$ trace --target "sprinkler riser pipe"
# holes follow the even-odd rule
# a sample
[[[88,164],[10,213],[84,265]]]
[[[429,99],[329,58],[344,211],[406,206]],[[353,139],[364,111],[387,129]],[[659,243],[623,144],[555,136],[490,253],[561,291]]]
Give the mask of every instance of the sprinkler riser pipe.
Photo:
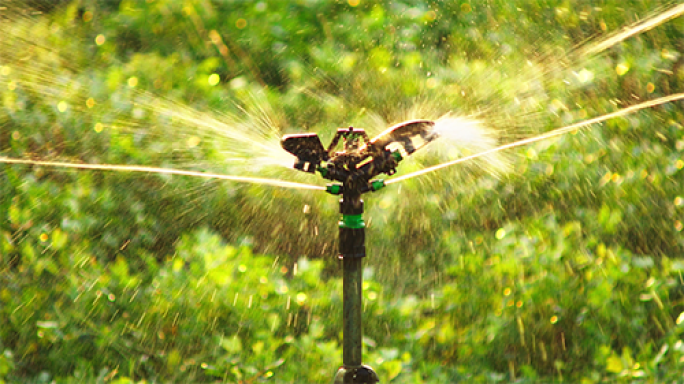
[[[362,365],[362,262],[365,255],[365,224],[362,217],[364,210],[364,204],[359,191],[350,181],[343,186],[343,192],[339,207],[342,218],[339,230],[339,256],[342,260],[343,270],[343,363],[345,367],[356,367]]]
[[[361,366],[362,362],[362,264],[363,258],[346,257],[342,260],[343,266],[343,363],[345,367]]]
[[[344,228],[340,227],[339,232],[339,259],[354,258],[362,258],[366,256],[365,239],[365,229]]]

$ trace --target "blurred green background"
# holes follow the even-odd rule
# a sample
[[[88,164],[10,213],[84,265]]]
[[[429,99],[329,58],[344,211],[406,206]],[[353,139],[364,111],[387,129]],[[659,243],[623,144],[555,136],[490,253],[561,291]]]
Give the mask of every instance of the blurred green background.
[[[152,166],[272,178],[322,185],[322,180],[272,164],[284,160],[277,141],[283,133],[318,131],[326,144],[337,127],[356,126],[375,132],[408,118],[435,119],[447,113],[479,119],[504,144],[662,96],[684,92],[684,18],[676,18],[596,54],[586,53],[598,42],[677,3],[637,0],[324,1],[140,0],[15,1],[0,2],[0,157],[55,161]],[[366,197],[367,246],[364,292],[364,358],[387,383],[503,382],[684,382],[684,235],[684,112],[682,102],[672,102],[550,140],[506,152],[502,163],[474,161],[395,185]],[[341,270],[336,257],[337,198],[319,193],[187,177],[0,164],[0,383],[164,383],[168,382],[285,383],[330,382],[341,361]],[[399,167],[403,174],[446,159],[429,149]],[[456,146],[450,158],[469,154],[468,148]]]

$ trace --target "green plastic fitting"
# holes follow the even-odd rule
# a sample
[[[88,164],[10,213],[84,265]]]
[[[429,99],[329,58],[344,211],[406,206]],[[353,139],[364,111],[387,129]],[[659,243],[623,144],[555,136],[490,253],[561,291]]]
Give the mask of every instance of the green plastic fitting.
[[[333,195],[340,195],[342,192],[342,185],[338,184],[328,184],[326,187],[326,192],[327,192]]]
[[[383,179],[378,179],[370,182],[371,190],[374,192],[379,190],[385,187],[385,183]]]
[[[365,223],[363,219],[362,214],[344,214],[341,221],[339,223],[340,228],[360,229],[365,228]]]

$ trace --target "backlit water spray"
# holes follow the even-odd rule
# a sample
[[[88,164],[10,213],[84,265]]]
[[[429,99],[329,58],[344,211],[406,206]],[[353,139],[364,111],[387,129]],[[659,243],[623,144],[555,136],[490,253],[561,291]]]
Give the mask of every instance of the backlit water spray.
[[[348,194],[340,208],[342,215],[340,237],[358,238],[363,227],[359,206],[354,206],[362,192],[374,191],[385,185],[381,181],[365,180],[376,176],[378,169],[392,177],[394,161],[404,160],[405,152],[412,153],[412,147],[418,141],[431,143],[422,151],[426,156],[408,170],[416,170],[384,183],[393,184],[427,174],[437,175],[435,171],[474,160],[484,160],[478,165],[491,173],[505,172],[509,163],[501,156],[504,150],[553,138],[611,119],[622,117],[645,109],[684,99],[684,94],[673,94],[619,109],[594,118],[580,117],[580,121],[518,140],[522,134],[518,129],[530,129],[525,133],[548,126],[530,118],[559,113],[555,116],[567,123],[570,113],[563,115],[562,101],[541,94],[546,92],[542,84],[542,74],[564,70],[561,66],[547,65],[549,71],[536,74],[534,64],[511,76],[506,86],[470,79],[470,86],[477,88],[490,99],[474,98],[473,103],[482,102],[484,112],[477,108],[464,107],[463,110],[434,120],[434,130],[419,130],[393,152],[375,152],[371,163],[344,153],[327,156],[315,146],[314,156],[309,152],[309,145],[292,145],[284,149],[292,149],[298,156],[300,170],[320,172],[324,178],[333,179],[344,183],[330,188],[285,180],[247,176],[241,174],[278,174],[280,167],[269,167],[290,164],[293,158],[276,146],[281,127],[289,126],[277,113],[268,109],[268,103],[257,101],[254,108],[239,106],[234,114],[211,112],[212,108],[194,109],[183,103],[162,98],[139,90],[141,80],[130,74],[117,81],[123,85],[119,89],[95,92],[98,80],[89,80],[87,74],[79,74],[81,67],[72,72],[55,70],[49,61],[41,62],[37,57],[59,57],[59,54],[45,47],[50,45],[29,45],[28,53],[22,50],[22,60],[16,57],[13,44],[0,43],[0,85],[17,92],[7,108],[13,112],[24,109],[26,101],[17,96],[26,91],[54,107],[57,124],[36,123],[37,130],[50,128],[59,137],[62,126],[86,120],[83,137],[69,138],[56,147],[48,138],[33,155],[31,148],[17,155],[25,158],[0,157],[0,163],[72,169],[185,176],[320,191],[321,189],[335,194]],[[253,226],[265,227],[267,243],[286,242],[277,230],[277,226],[290,227],[289,230],[300,224],[300,233],[295,234],[296,254],[309,254],[301,243],[318,236],[318,226],[307,237],[305,223],[309,220],[291,212],[295,205],[280,207],[261,203],[261,211],[236,203],[234,211],[241,215],[253,212]],[[681,5],[575,53],[580,58],[573,63],[580,63],[587,57],[603,52],[626,39],[654,27],[684,12]],[[345,325],[344,335],[353,332],[356,338],[354,353],[345,352],[344,360],[353,366],[361,363],[360,352],[362,351],[361,327]],[[498,103],[508,104],[506,100],[496,100],[499,94],[488,88],[501,90],[523,78],[522,85],[511,90],[530,96],[528,98],[517,98],[509,104],[500,106],[503,111],[497,111]],[[94,150],[86,146],[67,153],[71,143],[88,143],[92,137],[110,135],[113,150],[106,146]],[[392,220],[403,227],[420,228],[409,241],[421,241],[428,229],[413,216],[408,221]],[[355,274],[358,322],[365,307],[361,307],[361,277],[365,272],[359,263],[348,274]],[[351,128],[337,132],[349,140],[350,153],[357,149],[355,143],[363,130]],[[351,261],[361,253],[358,243],[342,250]],[[278,191],[248,191],[251,196],[261,193],[264,200],[274,201]],[[145,311],[136,325],[143,333],[151,333],[153,325],[143,322]],[[149,148],[152,156],[140,156],[136,150],[125,153],[127,147]],[[100,120],[105,108],[117,112],[114,118]],[[281,202],[294,200],[290,191],[280,193]],[[361,172],[363,184],[357,184],[358,178],[348,177],[347,173]],[[289,135],[306,143],[312,135]],[[311,175],[293,173],[289,177],[303,179]],[[414,121],[420,127],[433,124],[432,121]],[[269,211],[272,225],[263,225],[270,218],[260,213]],[[16,33],[14,42],[25,41]],[[115,201],[115,204],[128,205],[126,200]],[[185,267],[180,257],[179,272]],[[29,51],[41,51],[42,55],[34,55]],[[419,169],[430,162],[439,163]],[[590,79],[585,73],[577,78]],[[252,308],[252,296],[249,296],[249,308]],[[290,308],[290,296],[287,296],[287,308]],[[210,209],[211,216],[221,215]],[[291,210],[280,218],[278,213]],[[416,255],[416,259],[425,259],[424,255]],[[400,242],[401,234],[392,239]],[[409,198],[397,204],[408,204]],[[408,254],[405,248],[393,246]],[[193,326],[201,323],[193,318]],[[516,369],[511,365],[512,378]],[[421,195],[418,201],[428,201]],[[302,213],[308,214],[308,204]],[[512,66],[502,69],[514,71]],[[503,138],[513,141],[502,143]],[[16,142],[21,138],[18,130]],[[319,163],[328,162],[326,168]],[[312,305],[309,314],[315,313]],[[382,142],[382,134],[376,142]]]
[[[219,112],[194,108],[181,101],[171,100],[140,89],[143,81],[133,74],[102,79],[90,75],[91,69],[84,65],[79,51],[57,50],[52,40],[42,37],[48,29],[52,38],[79,40],[79,36],[73,36],[35,11],[19,2],[0,8],[0,18],[3,34],[0,44],[0,86],[7,90],[3,103],[5,116],[20,115],[34,103],[51,106],[53,110],[34,112],[35,127],[28,126],[3,137],[19,143],[30,140],[32,148],[24,153],[28,159],[3,156],[0,162],[80,169],[157,173],[195,176],[217,178],[226,180],[286,186],[288,181],[278,180],[280,166],[291,166],[292,157],[281,151],[278,144],[281,126],[286,124],[278,113],[273,110],[260,90],[241,89],[239,98],[227,100],[227,108]],[[116,164],[105,161],[115,151],[92,151],[95,142],[109,147],[146,146],[147,159],[144,164]],[[77,124],[84,127],[82,134],[64,139],[65,127]],[[95,40],[97,46],[105,44],[106,38],[100,34]],[[49,130],[40,128],[49,119],[55,120]],[[247,176],[245,173],[271,176],[275,179]],[[6,141],[2,147],[21,147]],[[163,80],[154,86],[165,87]],[[2,129],[12,129],[8,123]],[[216,85],[210,78],[209,85]]]
[[[258,96],[252,97],[252,110],[244,109],[236,114],[199,111],[182,103],[164,99],[136,89],[139,79],[130,76],[126,81],[129,89],[111,94],[112,105],[120,110],[120,116],[109,122],[93,120],[91,132],[145,138],[159,141],[161,166],[170,163],[185,168],[217,169],[215,163],[188,154],[203,146],[214,149],[233,175],[217,172],[206,173],[172,167],[98,163],[90,164],[46,158],[35,160],[35,153],[31,159],[0,158],[1,163],[19,163],[79,169],[146,172],[217,178],[228,180],[311,189],[315,186],[281,180],[239,175],[245,173],[273,173],[272,165],[289,166],[293,158],[279,150],[277,139],[284,121],[277,121],[278,117]],[[51,28],[24,12],[13,13],[5,9],[5,23],[12,22],[12,28],[5,28],[6,36],[0,44],[0,82],[11,90],[23,89],[45,99],[46,103],[55,105],[59,114],[67,115],[73,113],[88,116],[98,109],[102,96],[92,95],[87,91],[95,86],[78,73],[83,69],[69,63],[67,71],[58,71],[55,67],[56,63],[64,63],[63,57],[45,41],[31,41],[32,30]],[[505,144],[498,143],[496,138],[505,134],[505,122],[503,118],[466,118],[446,117],[438,121],[436,130],[445,139],[433,145],[431,151],[440,158],[448,158],[449,161],[391,180],[390,184],[469,160],[486,157],[487,161],[482,163],[487,170],[496,173],[506,169],[506,161],[495,154],[504,149],[511,148],[564,134],[574,129],[561,128],[547,133]],[[654,28],[684,13],[684,5],[680,4],[672,7],[600,40],[570,52],[575,64],[601,53],[629,38]],[[585,126],[679,99],[678,94],[646,102],[569,126]],[[542,74],[525,67],[518,75],[528,82],[537,81]],[[22,100],[8,100],[10,108],[23,108]],[[59,99],[67,95],[81,104],[69,103]],[[535,123],[532,115],[516,117],[523,120],[528,119]],[[560,69],[552,60],[551,70]],[[493,119],[496,128],[488,127]]]
[[[648,101],[618,110],[618,111],[569,125],[564,127],[558,128],[544,134],[525,139],[502,145],[479,152],[451,161],[430,167],[395,178],[387,181],[386,184],[392,184],[430,173],[447,167],[489,155],[493,155],[501,151],[529,144],[556,137],[612,119],[624,116],[638,111],[667,103],[684,99],[684,93],[659,98]]]
[[[265,185],[297,189],[325,190],[325,187],[304,184],[282,180],[262,178],[235,176],[175,169],[137,166],[97,164],[86,164],[44,161],[13,159],[0,157],[0,163],[13,164],[21,164],[37,166],[45,166],[87,170],[111,171],[128,172],[136,172],[197,177],[202,178],[214,179]]]

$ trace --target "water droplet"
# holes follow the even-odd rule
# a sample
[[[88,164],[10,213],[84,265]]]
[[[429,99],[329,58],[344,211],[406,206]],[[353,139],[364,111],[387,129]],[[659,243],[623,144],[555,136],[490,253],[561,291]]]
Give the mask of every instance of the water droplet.
[[[676,321],[677,326],[678,325],[682,323],[683,321],[684,323],[684,312],[681,312],[678,317]]]
[[[201,141],[201,139],[200,138],[196,136],[193,136],[187,139],[187,145],[189,148],[193,148],[197,146]]]
[[[216,86],[220,81],[220,77],[218,74],[214,73],[208,77],[208,82],[210,86]]]
[[[243,88],[247,85],[247,81],[242,77],[237,77],[233,79],[232,79],[229,84],[232,89],[239,89]]]
[[[145,110],[142,108],[137,107],[133,109],[132,114],[134,118],[138,119],[142,119],[145,115]]]
[[[626,63],[621,63],[616,66],[616,72],[619,76],[623,76],[624,75],[628,72],[630,68],[628,64]]]
[[[255,10],[259,12],[262,12],[266,10],[267,9],[267,5],[265,2],[261,1],[255,5]]]
[[[665,59],[671,60],[675,60],[677,56],[676,56],[667,49],[663,48],[661,52],[661,57]]]
[[[590,83],[594,78],[594,73],[586,69],[582,69],[577,73],[575,75],[580,83]]]

